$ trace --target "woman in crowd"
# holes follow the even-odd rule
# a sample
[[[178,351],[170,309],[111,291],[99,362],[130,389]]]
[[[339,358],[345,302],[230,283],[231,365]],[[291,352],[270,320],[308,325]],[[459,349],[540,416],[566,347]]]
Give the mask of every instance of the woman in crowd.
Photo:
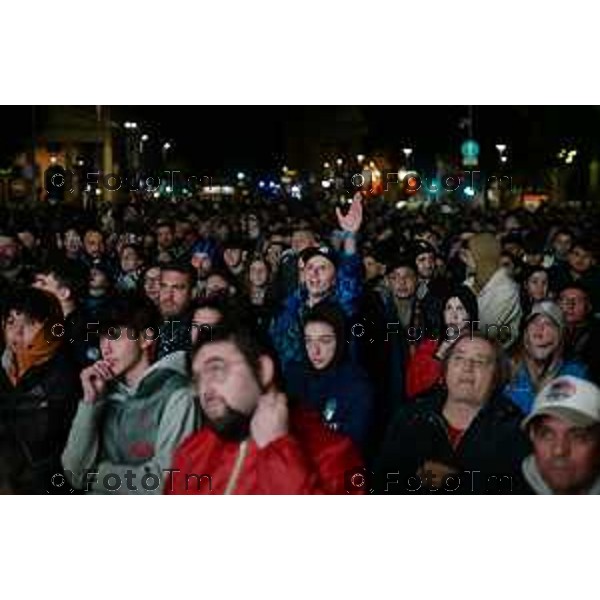
[[[415,353],[409,360],[407,371],[406,393],[409,399],[413,399],[429,391],[443,381],[443,362],[449,349],[462,332],[477,329],[478,310],[476,297],[468,287],[461,285],[450,291],[442,303],[442,316],[443,330],[432,336],[427,336],[418,343]]]
[[[373,388],[364,370],[350,360],[345,335],[345,326],[343,314],[336,307],[325,305],[317,305],[306,317],[304,323],[304,344],[306,353],[305,360],[301,363],[292,364],[285,375],[287,390],[291,400],[301,403],[319,412],[324,423],[334,430],[349,436],[361,448],[366,443],[370,427],[373,408]]]

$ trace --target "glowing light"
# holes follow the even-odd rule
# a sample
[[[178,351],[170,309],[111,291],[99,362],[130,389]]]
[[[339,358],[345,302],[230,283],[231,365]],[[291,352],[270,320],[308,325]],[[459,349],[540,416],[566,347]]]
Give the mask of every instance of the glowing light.
[[[343,164],[343,160],[342,158],[338,158],[336,161],[336,163],[339,167],[340,166]]]
[[[358,154],[357,157],[357,161],[359,164],[363,162],[365,158],[365,155],[361,154]]]
[[[245,176],[246,175],[242,172],[238,172],[237,175],[237,179],[240,181],[244,180]]]
[[[149,136],[148,134],[144,134],[141,136],[141,140],[144,142],[148,141],[149,140]]]
[[[328,169],[330,168],[330,163],[328,162],[324,162],[323,164],[323,168]]]
[[[154,198],[158,198],[160,197],[160,193],[157,191],[158,192],[154,192],[153,196]]]
[[[101,191],[98,187],[95,191],[95,193],[98,197],[99,196],[101,195]]]
[[[475,195],[475,191],[472,187],[468,186],[464,188],[464,194],[467,196],[473,196]]]
[[[505,163],[506,161],[507,163],[508,158],[509,157],[503,156],[501,157],[500,158],[501,162]]]
[[[50,161],[52,164],[56,164],[58,159],[57,158],[56,156],[52,156],[50,157]]]
[[[401,209],[405,207],[407,203],[406,201],[400,201],[396,203],[396,208],[400,210]]]
[[[171,193],[172,189],[170,186],[167,186],[165,189],[167,193]]]
[[[507,146],[504,144],[496,144],[496,147],[499,152],[502,153],[506,150]]]
[[[265,186],[265,182],[261,180],[258,184],[259,188],[264,188]]]
[[[163,149],[166,150],[170,149],[171,148],[171,144],[169,142],[165,142],[163,145]]]
[[[413,150],[414,149],[406,147],[408,148],[403,148],[403,152],[407,158],[413,153]]]
[[[331,182],[328,180],[323,180],[321,183],[322,187],[325,189],[327,189],[331,187]]]

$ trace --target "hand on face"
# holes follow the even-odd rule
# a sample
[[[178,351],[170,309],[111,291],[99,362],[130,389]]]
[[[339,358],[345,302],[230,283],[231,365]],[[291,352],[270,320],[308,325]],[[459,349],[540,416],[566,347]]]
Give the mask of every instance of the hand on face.
[[[106,360],[100,360],[90,366],[82,371],[81,376],[82,385],[84,393],[84,401],[90,403],[94,403],[104,391],[107,383],[114,378],[114,374],[110,365]]]

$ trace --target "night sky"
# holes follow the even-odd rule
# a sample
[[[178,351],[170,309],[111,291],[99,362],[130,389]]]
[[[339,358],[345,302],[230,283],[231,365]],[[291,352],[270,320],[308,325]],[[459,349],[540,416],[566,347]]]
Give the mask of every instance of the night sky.
[[[468,114],[467,106],[267,107],[237,106],[116,106],[112,108],[113,120],[135,120],[146,125],[156,136],[173,141],[176,158],[188,168],[217,170],[264,169],[283,164],[290,140],[304,138],[309,142],[324,137],[334,141],[339,137],[342,148],[347,131],[358,131],[365,154],[378,150],[401,156],[401,147],[410,145],[422,160],[433,161],[436,153],[456,153],[468,133],[458,125]],[[574,144],[585,152],[598,152],[600,136],[600,110],[596,107],[566,107],[474,106],[473,111],[474,136],[482,147],[482,161],[495,159],[495,143],[508,143],[514,164],[526,169],[542,166],[564,143]],[[0,164],[6,166],[6,161],[20,147],[30,145],[32,137],[31,106],[16,107],[0,106]],[[44,122],[45,107],[37,107],[37,128]]]

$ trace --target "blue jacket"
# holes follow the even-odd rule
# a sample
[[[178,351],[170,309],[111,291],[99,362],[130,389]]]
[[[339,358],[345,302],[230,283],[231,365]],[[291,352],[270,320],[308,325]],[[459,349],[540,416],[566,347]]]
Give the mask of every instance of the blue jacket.
[[[372,386],[364,370],[349,360],[345,360],[338,365],[320,372],[311,368],[305,363],[293,363],[286,373],[286,388],[291,401],[310,407],[318,411],[325,425],[349,437],[360,447],[364,446],[371,425],[374,396]]]
[[[304,355],[304,350],[302,340],[302,326],[303,318],[308,310],[306,289],[304,287],[296,290],[286,298],[284,305],[279,314],[274,317],[269,328],[270,337],[284,369],[292,362],[302,362]],[[338,304],[347,318],[354,316],[358,310],[358,301],[362,293],[361,259],[358,254],[340,254],[336,275],[336,286],[334,292],[322,302],[333,302]]]
[[[529,371],[523,361],[519,366],[515,374],[505,388],[505,393],[512,401],[516,405],[527,415],[531,412],[535,398],[539,390],[535,386],[532,380]],[[587,367],[582,362],[568,360],[561,363],[555,371],[552,378],[566,375],[570,375],[588,380],[589,376]]]

